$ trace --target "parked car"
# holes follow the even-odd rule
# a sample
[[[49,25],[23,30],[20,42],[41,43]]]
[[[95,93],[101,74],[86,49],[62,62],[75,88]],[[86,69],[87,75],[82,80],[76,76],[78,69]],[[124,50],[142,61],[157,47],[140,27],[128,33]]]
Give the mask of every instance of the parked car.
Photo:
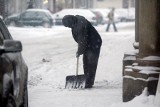
[[[110,11],[111,10],[107,8],[105,9],[101,8],[103,9],[99,8],[95,8],[90,10],[93,10],[91,11],[99,12],[103,15],[102,16],[103,21],[102,19],[101,24],[107,24],[109,20],[107,16],[108,16],[108,14]],[[115,15],[114,18],[115,23],[121,22],[120,21],[119,16],[116,12],[114,15]]]
[[[128,21],[135,21],[135,8],[129,8],[128,11],[129,15],[128,16]]]
[[[24,12],[16,15],[12,15],[5,19],[4,21],[6,25],[13,26],[42,26],[46,28],[51,28],[53,24],[53,20],[52,15],[48,10],[40,9],[29,9]]]
[[[22,45],[20,41],[13,40],[7,28],[3,22],[1,18],[0,20],[0,107],[28,107],[28,93],[27,88],[28,68],[24,61],[22,56],[21,53],[22,49]]]
[[[119,18],[121,22],[135,21],[135,8],[130,8],[126,9],[122,8],[117,8],[115,11],[115,13],[119,15]]]
[[[93,11],[94,15],[95,13],[97,25],[100,24],[102,24],[103,18],[102,14],[98,11],[91,10],[92,13]]]
[[[53,24],[58,25],[62,25],[62,18],[66,15],[79,15],[83,16],[89,21],[93,24],[91,25],[97,25],[96,17],[90,10],[84,9],[64,9],[60,11],[54,14],[53,13],[53,18],[56,20],[54,21],[55,23]]]
[[[109,9],[103,9],[95,8],[93,9],[89,9],[92,11],[101,13],[102,17],[101,25],[102,24],[106,24],[108,21],[107,14],[109,13]]]

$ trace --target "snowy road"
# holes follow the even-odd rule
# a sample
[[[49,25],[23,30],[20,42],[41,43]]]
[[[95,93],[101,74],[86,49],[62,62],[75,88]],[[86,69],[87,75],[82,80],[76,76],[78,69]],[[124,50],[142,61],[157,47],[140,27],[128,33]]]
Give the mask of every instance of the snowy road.
[[[100,26],[96,27],[100,34],[102,38],[103,42],[100,55],[98,68],[97,70],[97,74],[94,87],[92,89],[78,90],[72,90],[64,89],[65,82],[65,78],[67,75],[71,75],[75,74],[76,60],[75,54],[77,49],[77,45],[73,39],[71,35],[70,29],[62,27],[53,27],[52,29],[38,28],[22,28],[8,27],[14,39],[22,41],[23,45],[23,55],[26,62],[29,68],[29,86],[28,84],[29,90],[29,107],[65,107],[103,107],[110,106],[114,103],[122,101],[122,91],[121,87],[122,79],[122,61],[124,52],[129,51],[133,49],[132,45],[134,41],[134,23],[121,23],[116,26],[118,26],[119,32],[113,32],[113,30],[110,32],[105,32],[105,26]],[[80,61],[80,73],[83,73],[82,65],[82,61]]]

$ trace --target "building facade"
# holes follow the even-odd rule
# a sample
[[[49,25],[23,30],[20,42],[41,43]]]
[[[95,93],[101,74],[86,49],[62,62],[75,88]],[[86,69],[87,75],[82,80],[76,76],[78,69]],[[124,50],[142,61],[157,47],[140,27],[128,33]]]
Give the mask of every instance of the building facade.
[[[0,11],[1,16],[5,17],[4,18],[12,14],[17,13],[24,12],[22,11],[26,10],[27,6],[27,1],[25,0],[0,0],[1,4],[0,2],[1,13]]]
[[[109,8],[113,7],[118,8],[124,8],[135,7],[135,0],[96,0],[95,3],[94,7],[97,8]]]
[[[118,8],[122,8],[122,0],[97,0],[96,3],[95,7],[98,8],[108,8],[113,7]]]

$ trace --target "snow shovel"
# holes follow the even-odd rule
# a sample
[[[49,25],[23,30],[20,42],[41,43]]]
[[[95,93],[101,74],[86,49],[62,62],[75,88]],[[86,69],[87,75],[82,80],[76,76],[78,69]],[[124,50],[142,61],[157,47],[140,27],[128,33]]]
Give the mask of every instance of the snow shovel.
[[[76,75],[71,75],[66,77],[66,81],[65,88],[68,89],[72,89],[85,88],[86,80],[86,76],[84,75],[78,75],[78,71],[79,61],[79,56],[77,59],[76,73]]]

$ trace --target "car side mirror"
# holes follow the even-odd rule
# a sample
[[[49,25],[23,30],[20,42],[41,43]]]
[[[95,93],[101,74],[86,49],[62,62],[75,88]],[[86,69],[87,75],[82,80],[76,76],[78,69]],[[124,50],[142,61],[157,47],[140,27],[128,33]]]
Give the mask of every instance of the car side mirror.
[[[0,49],[1,51],[5,53],[12,52],[21,52],[22,50],[22,45],[20,41],[10,40],[4,40],[3,45]]]

